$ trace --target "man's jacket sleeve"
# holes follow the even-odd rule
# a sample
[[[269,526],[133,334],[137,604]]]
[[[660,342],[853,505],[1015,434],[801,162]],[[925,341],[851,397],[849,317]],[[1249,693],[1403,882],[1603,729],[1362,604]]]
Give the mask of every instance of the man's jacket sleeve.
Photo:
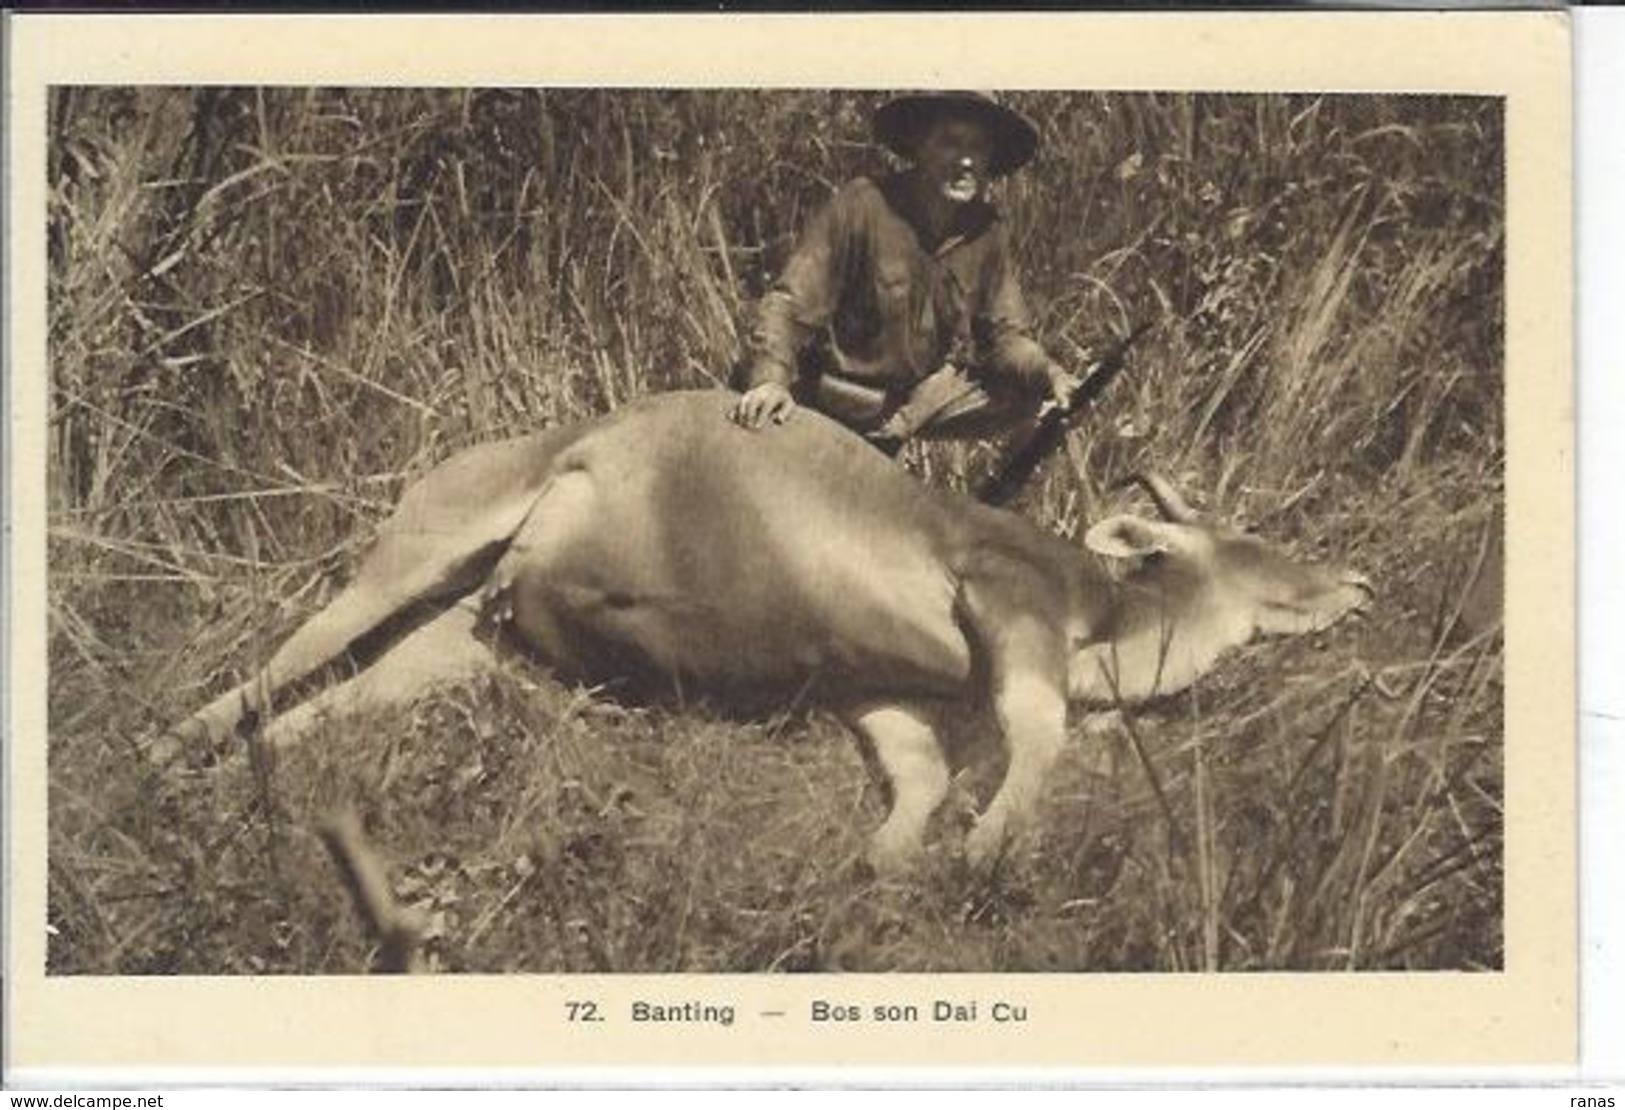
[[[1031,328],[1023,295],[1009,254],[1007,234],[1002,225],[991,233],[997,237],[987,260],[986,294],[983,303],[983,310],[973,322],[973,333],[977,342],[979,358],[998,376],[1021,382],[1034,389],[1047,390],[1050,356],[1031,335]]]
[[[746,388],[774,381],[789,386],[795,380],[798,355],[813,334],[828,323],[835,306],[843,251],[843,197],[837,193],[810,221],[778,280],[760,302],[751,339],[751,354]]]

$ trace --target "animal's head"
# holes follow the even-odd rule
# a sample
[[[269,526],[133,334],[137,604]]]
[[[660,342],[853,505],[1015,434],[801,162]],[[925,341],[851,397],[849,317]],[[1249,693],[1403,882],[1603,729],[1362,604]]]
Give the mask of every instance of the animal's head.
[[[1095,524],[1084,537],[1087,548],[1107,558],[1136,560],[1123,580],[1119,603],[1104,636],[1088,649],[1101,659],[1109,654],[1121,674],[1114,685],[1121,696],[1150,696],[1180,689],[1208,669],[1222,652],[1260,635],[1291,635],[1324,630],[1352,612],[1364,609],[1375,595],[1370,581],[1357,572],[1300,560],[1253,535],[1201,518],[1166,481],[1152,475],[1135,475],[1159,506],[1162,521],[1121,514]]]

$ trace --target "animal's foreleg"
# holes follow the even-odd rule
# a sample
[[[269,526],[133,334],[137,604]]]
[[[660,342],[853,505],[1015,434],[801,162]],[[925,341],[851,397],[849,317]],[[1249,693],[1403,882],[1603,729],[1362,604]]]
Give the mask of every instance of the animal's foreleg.
[[[849,722],[861,735],[890,784],[893,800],[890,814],[872,838],[869,859],[877,871],[887,874],[903,870],[921,854],[927,823],[948,792],[949,774],[946,758],[927,714],[912,706],[889,704],[866,708],[850,715]]]
[[[494,668],[496,656],[476,634],[477,615],[471,602],[460,602],[406,636],[355,677],[334,686],[274,719],[264,733],[267,741],[281,746],[298,740],[320,721],[408,703],[435,687],[471,678]]]
[[[1064,743],[1066,714],[1066,671],[1063,633],[1052,616],[1059,591],[1034,568],[991,558],[965,578],[959,601],[978,653],[989,700],[1009,757],[1005,779],[966,840],[967,859],[980,868],[996,857],[1011,834],[1018,832],[1033,811],[1049,772]]]
[[[994,696],[995,715],[1009,752],[1008,768],[1003,783],[967,839],[967,858],[973,866],[983,866],[997,855],[1009,837],[1019,833],[1037,805],[1049,773],[1063,745],[1065,736],[1066,703],[1058,684],[1047,676],[1036,673],[1008,677]]]

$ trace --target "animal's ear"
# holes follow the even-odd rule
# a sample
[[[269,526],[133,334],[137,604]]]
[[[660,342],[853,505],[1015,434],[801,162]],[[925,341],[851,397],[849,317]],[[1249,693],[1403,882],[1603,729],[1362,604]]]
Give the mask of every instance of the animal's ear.
[[[1085,533],[1085,546],[1094,553],[1111,558],[1136,558],[1167,551],[1169,546],[1162,529],[1154,523],[1132,515],[1119,514],[1096,523]]]

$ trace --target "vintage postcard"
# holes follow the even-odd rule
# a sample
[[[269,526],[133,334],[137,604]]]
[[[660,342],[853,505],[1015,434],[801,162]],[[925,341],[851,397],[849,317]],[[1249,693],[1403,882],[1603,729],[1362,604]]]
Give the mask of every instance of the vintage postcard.
[[[17,18],[8,80],[9,608],[7,695],[9,1064],[20,1075],[447,1069],[546,1077],[584,1068],[1485,1068],[1574,1064],[1577,1048],[1569,26],[1562,13],[1325,15]]]

